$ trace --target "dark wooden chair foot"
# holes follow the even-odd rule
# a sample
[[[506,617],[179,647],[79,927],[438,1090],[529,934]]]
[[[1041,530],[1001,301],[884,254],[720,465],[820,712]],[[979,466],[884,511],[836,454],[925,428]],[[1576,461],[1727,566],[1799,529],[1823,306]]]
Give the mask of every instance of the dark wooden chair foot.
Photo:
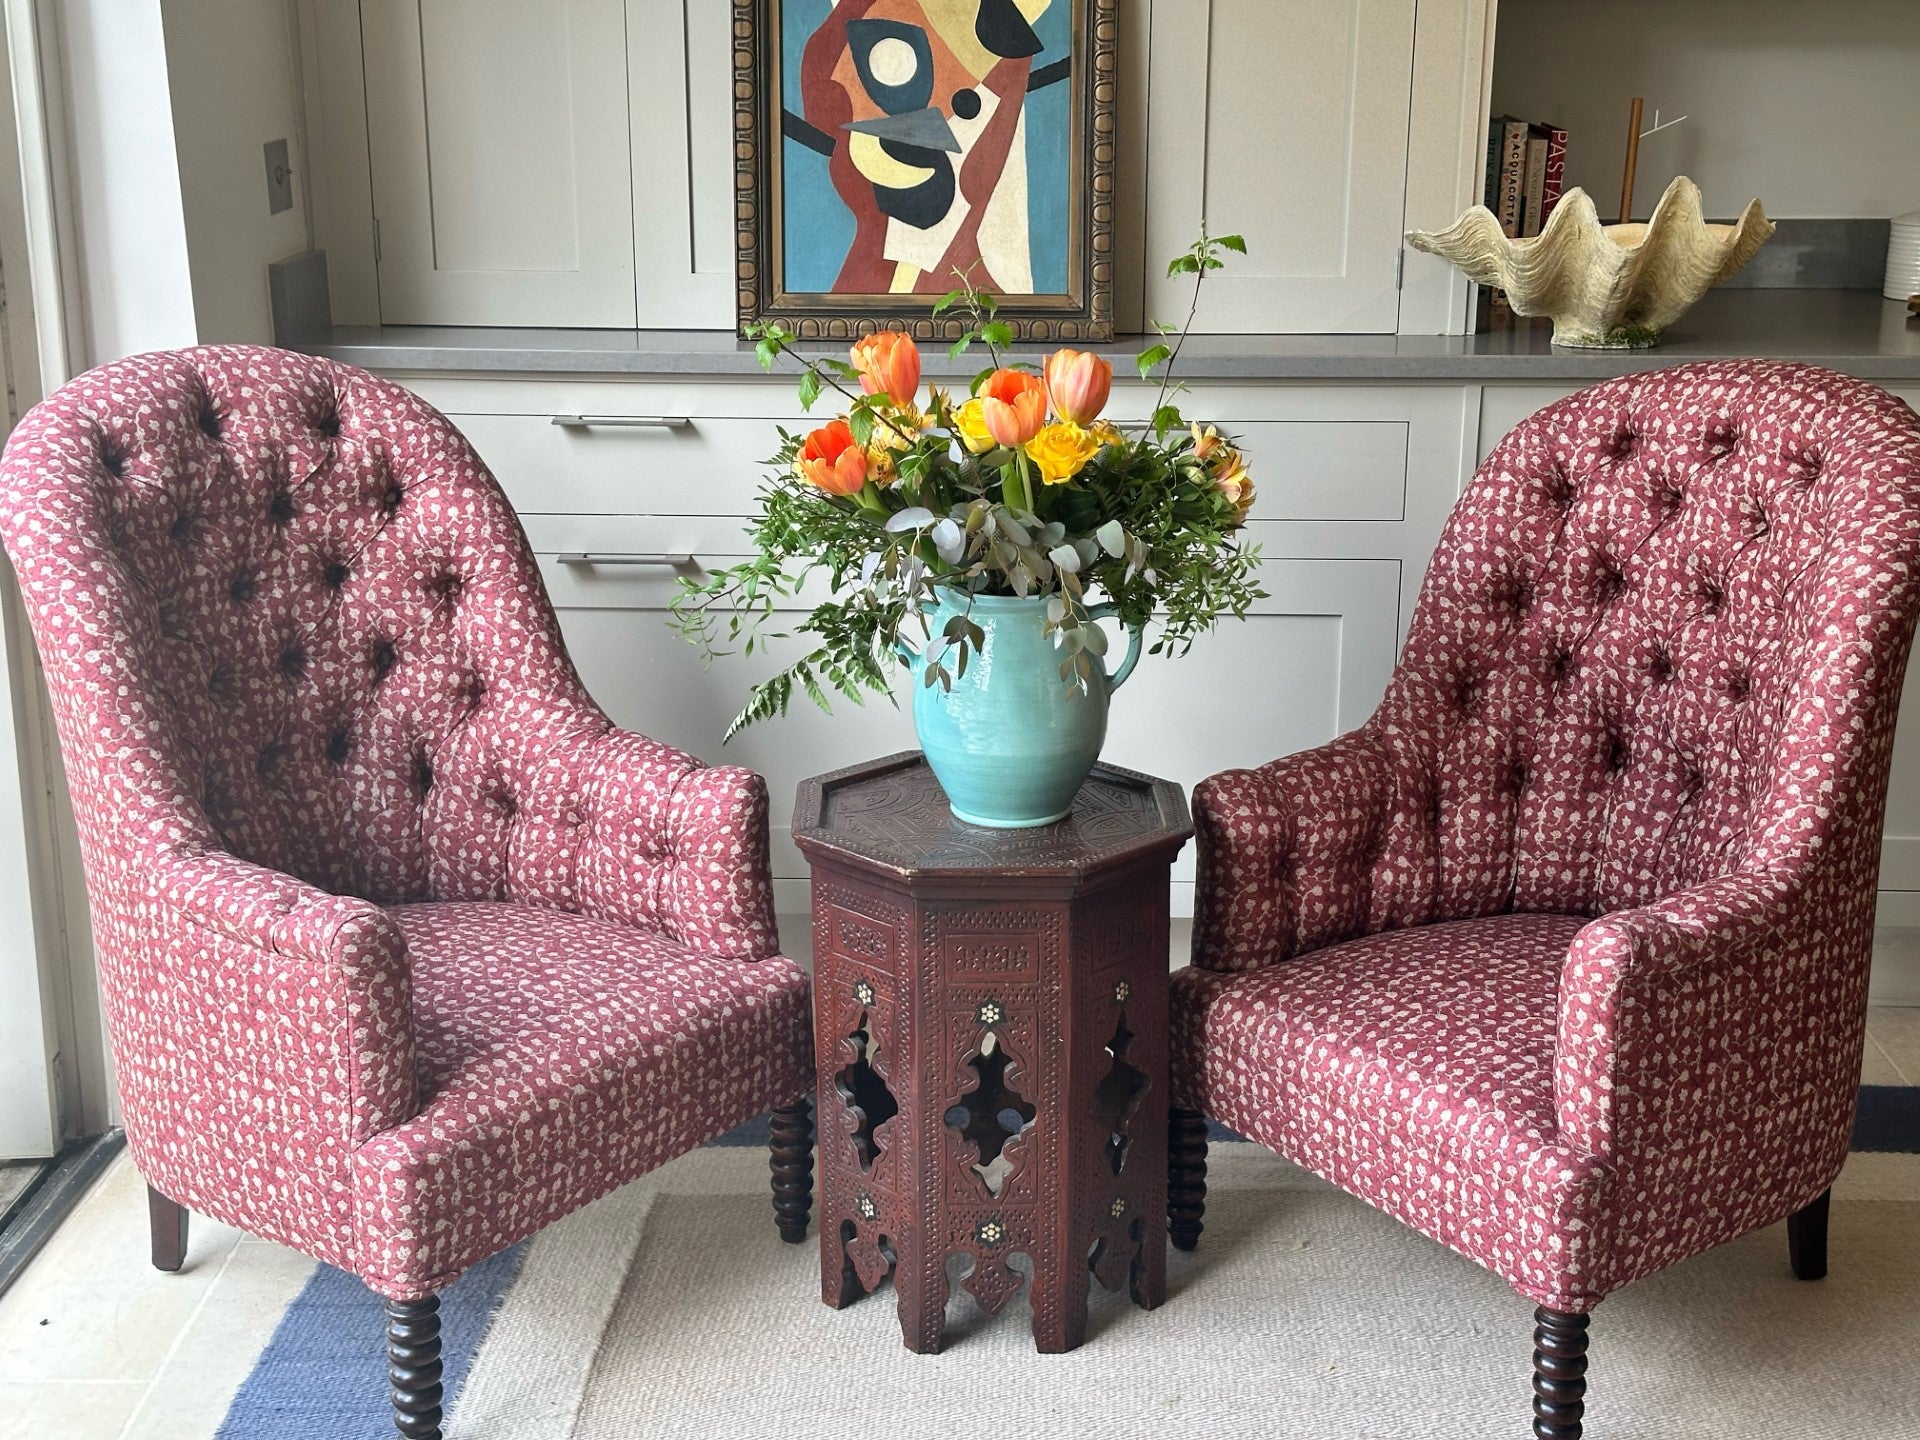
[[[1176,1108],[1169,1111],[1169,1142],[1168,1229],[1173,1246],[1183,1251],[1195,1250],[1204,1227],[1202,1222],[1206,1192],[1207,1131],[1205,1118],[1197,1113]]]
[[[773,1109],[770,1119],[770,1165],[776,1222],[781,1239],[792,1244],[802,1243],[806,1237],[812,1201],[813,1143],[814,1137],[811,1108],[805,1100],[797,1104]]]
[[[1831,1190],[1825,1192],[1787,1220],[1790,1265],[1796,1278],[1807,1281],[1823,1279],[1828,1274],[1827,1245]]]
[[[1578,1440],[1582,1434],[1586,1380],[1589,1315],[1559,1312],[1542,1307],[1535,1310],[1533,1432],[1541,1440]]]
[[[386,1305],[389,1375],[396,1432],[407,1440],[441,1440],[442,1401],[443,1397],[439,1301],[437,1295],[414,1301],[388,1301]]]
[[[158,1270],[172,1274],[182,1269],[187,1251],[189,1212],[182,1206],[170,1200],[152,1187],[147,1186],[152,1264]]]

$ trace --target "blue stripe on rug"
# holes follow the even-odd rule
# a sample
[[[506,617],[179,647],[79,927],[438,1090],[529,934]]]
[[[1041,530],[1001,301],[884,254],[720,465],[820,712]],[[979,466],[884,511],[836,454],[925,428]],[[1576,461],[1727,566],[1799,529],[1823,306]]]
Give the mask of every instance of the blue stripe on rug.
[[[329,1265],[320,1265],[284,1313],[270,1341],[231,1404],[216,1440],[389,1440],[395,1431],[388,1386],[382,1301],[354,1277]],[[475,1265],[441,1295],[444,1391],[448,1402],[458,1392],[488,1326],[523,1263],[526,1241]]]
[[[1920,1086],[1870,1086],[1862,1086],[1851,1148],[1856,1151],[1920,1154]]]

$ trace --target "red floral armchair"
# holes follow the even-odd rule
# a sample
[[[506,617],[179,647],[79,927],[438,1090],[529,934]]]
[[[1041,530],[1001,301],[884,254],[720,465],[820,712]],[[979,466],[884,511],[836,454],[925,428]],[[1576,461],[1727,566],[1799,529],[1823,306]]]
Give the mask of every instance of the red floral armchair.
[[[738,1123],[775,1108],[775,1203],[784,1237],[803,1238],[810,1201],[810,993],[805,972],[776,953],[763,782],[616,729],[586,695],[571,665],[516,516],[483,465],[446,419],[399,387],[346,366],[263,348],[218,347],[130,358],[77,378],[22,420],[0,464],[0,518],[45,665],[79,824],[98,959],[130,1151],[152,1189],[156,1265],[180,1266],[187,1207],[354,1272],[388,1300],[397,1428],[408,1437],[439,1435],[437,1292],[475,1262]]]
[[[1544,1438],[1580,1435],[1588,1311],[1631,1280],[1783,1218],[1801,1278],[1825,1274],[1825,1195],[1847,1152],[1860,1069],[1882,815],[1894,721],[1920,590],[1920,421],[1873,386],[1810,367],[1740,361],[1692,366],[1603,383],[1539,412],[1497,447],[1459,503],[1436,550],[1399,667],[1376,716],[1324,748],[1208,779],[1194,797],[1200,861],[1193,966],[1175,976],[1172,1219],[1175,1244],[1192,1249],[1202,1226],[1206,1115],[1272,1148],[1494,1271],[1537,1305],[1535,1431]]]

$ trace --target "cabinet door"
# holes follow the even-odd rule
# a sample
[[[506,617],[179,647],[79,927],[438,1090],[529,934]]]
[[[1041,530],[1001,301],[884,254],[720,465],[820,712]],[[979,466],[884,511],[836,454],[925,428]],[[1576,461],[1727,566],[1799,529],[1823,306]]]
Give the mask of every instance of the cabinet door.
[[[362,0],[363,54],[382,322],[386,323],[633,327],[636,320],[626,21],[624,0],[557,0],[536,6],[513,0]]]
[[[733,56],[731,7],[714,0],[628,0],[630,131],[638,325],[644,328],[733,328],[735,296]]]
[[[1192,244],[1203,216],[1214,234],[1243,233],[1251,251],[1205,285],[1196,328],[1204,332],[1301,333],[1394,332],[1399,315],[1398,264],[1404,210],[1415,0],[1319,0],[1313,4],[1275,4],[1273,0],[1157,0],[1152,12],[1147,188],[1147,315],[1176,322],[1185,314],[1191,280],[1166,278],[1165,261]]]

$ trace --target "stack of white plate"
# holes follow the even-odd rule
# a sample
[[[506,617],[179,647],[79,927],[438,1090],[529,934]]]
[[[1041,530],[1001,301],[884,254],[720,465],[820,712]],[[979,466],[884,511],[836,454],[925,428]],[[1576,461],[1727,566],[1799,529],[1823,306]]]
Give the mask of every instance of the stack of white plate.
[[[1920,209],[1893,218],[1883,291],[1885,298],[1903,301],[1920,292]]]

